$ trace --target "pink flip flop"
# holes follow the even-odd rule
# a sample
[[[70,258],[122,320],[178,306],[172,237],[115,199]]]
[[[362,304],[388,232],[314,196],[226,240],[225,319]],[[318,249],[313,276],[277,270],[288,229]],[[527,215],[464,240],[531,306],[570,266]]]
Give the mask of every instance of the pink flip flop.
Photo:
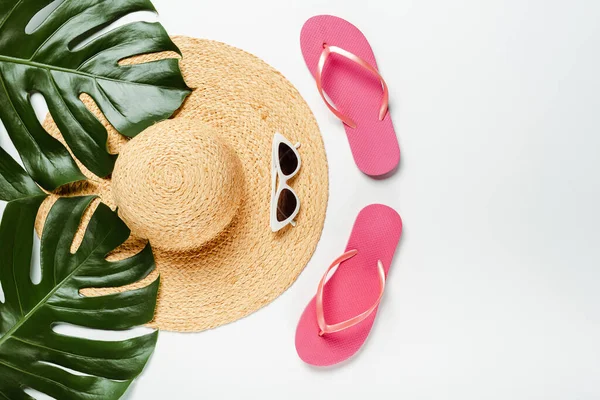
[[[360,212],[354,225],[345,253],[333,262],[324,275],[319,285],[317,294],[309,304],[300,319],[296,333],[296,349],[301,359],[309,364],[317,366],[327,366],[336,364],[349,358],[360,349],[370,332],[384,291],[386,278],[402,231],[402,221],[396,211],[384,205],[374,204],[366,207]],[[329,273],[339,264],[338,268],[334,274]]]
[[[354,159],[359,169],[365,174],[376,177],[385,175],[395,170],[399,162],[400,152],[392,121],[388,111],[388,90],[385,82],[379,73],[373,52],[367,40],[360,30],[350,23],[335,16],[321,15],[309,19],[302,28],[301,37],[301,48],[308,67],[315,78],[318,89],[326,104],[335,115],[343,121]],[[335,107],[325,98],[325,92],[332,101]]]

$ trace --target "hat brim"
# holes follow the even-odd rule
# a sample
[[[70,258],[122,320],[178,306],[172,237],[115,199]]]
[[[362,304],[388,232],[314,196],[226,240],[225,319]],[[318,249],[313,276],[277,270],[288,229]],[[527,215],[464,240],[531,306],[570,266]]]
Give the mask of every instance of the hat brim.
[[[289,81],[262,60],[242,50],[214,41],[179,36],[172,38],[182,52],[181,68],[187,84],[195,90],[174,117],[192,119],[212,126],[238,155],[245,174],[243,200],[238,213],[226,231],[200,249],[179,253],[154,248],[157,270],[148,280],[154,279],[157,272],[161,274],[161,285],[155,318],[148,326],[173,331],[200,331],[222,325],[244,317],[273,301],[293,283],[311,258],[321,235],[327,206],[328,192],[328,168],[323,142],[317,123],[307,104]],[[294,143],[301,142],[302,169],[290,183],[300,199],[301,207],[296,226],[273,233],[270,227],[271,164],[272,138],[275,132],[280,132]],[[94,194],[114,209],[117,205],[112,197],[110,180],[96,177],[78,163],[88,180],[58,190],[42,205],[36,228],[40,233],[49,208],[59,196]],[[89,95],[84,101],[109,131],[109,149],[117,154],[127,141],[107,123]],[[146,241],[134,236],[112,255],[108,259],[123,259],[138,250]],[[62,140],[55,124],[49,115],[43,125],[50,134]],[[116,289],[89,289],[83,294],[93,296],[124,290]],[[147,62],[161,58],[160,54],[137,56],[132,62]],[[82,237],[87,221],[84,217],[78,237]]]

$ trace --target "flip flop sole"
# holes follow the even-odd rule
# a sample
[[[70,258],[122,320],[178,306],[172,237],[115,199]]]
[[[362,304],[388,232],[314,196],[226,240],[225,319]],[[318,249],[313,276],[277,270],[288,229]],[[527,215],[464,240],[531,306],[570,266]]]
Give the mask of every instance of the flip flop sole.
[[[377,266],[378,259],[382,261],[387,276],[402,230],[402,221],[396,211],[386,205],[374,204],[366,207],[359,213],[353,228],[346,250],[358,250],[356,256],[340,264],[337,270],[325,285],[323,300],[323,311],[328,324],[335,324],[359,315],[377,302],[380,291],[380,285]],[[327,366],[336,364],[349,358],[360,349],[370,332],[377,313],[377,309],[363,321],[356,325],[339,332],[319,336],[320,329],[317,321],[316,300],[314,297],[302,315],[296,331],[296,349],[301,359],[309,364],[317,366]]]
[[[356,129],[344,125],[353,156],[358,168],[365,174],[376,177],[388,174],[397,168],[400,158],[400,150],[389,111],[381,122],[378,118],[383,94],[381,84],[377,78],[355,63],[333,53],[325,66],[322,80],[324,91],[339,111],[351,118],[357,124]],[[350,23],[335,16],[322,15],[313,17],[306,22],[301,31],[301,49],[310,72],[316,77],[318,68],[318,63],[325,44],[342,48],[360,57],[377,70],[377,66],[373,52],[367,40],[360,30]]]

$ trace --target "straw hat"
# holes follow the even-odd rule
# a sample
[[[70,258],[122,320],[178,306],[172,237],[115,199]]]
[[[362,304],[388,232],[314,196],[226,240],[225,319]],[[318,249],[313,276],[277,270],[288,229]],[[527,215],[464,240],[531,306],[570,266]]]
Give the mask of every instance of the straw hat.
[[[117,212],[133,231],[130,239],[110,255],[108,259],[122,259],[136,253],[149,240],[153,247],[158,271],[136,286],[141,286],[161,275],[161,285],[155,318],[149,326],[172,331],[199,331],[229,323],[250,314],[275,299],[293,283],[313,254],[323,228],[328,194],[328,175],[325,151],[317,124],[309,108],[298,92],[281,74],[253,55],[221,43],[184,37],[173,37],[183,54],[181,69],[188,85],[195,89],[174,118],[152,126],[130,141],[116,133],[104,118],[91,98],[84,95],[82,99],[109,130],[109,152],[120,153],[112,176],[104,180],[95,176],[78,163],[88,180],[64,186],[55,191],[42,206],[36,226],[39,233],[50,208],[59,196],[94,194]],[[301,205],[296,227],[288,227],[274,234],[270,228],[271,162],[272,141],[275,132],[280,132],[293,143],[300,142],[301,170],[289,183],[298,195]],[[96,203],[86,213],[73,245],[73,250],[78,247]],[[49,116],[44,125],[51,135],[63,140],[56,126]],[[128,59],[125,63],[147,62],[165,55],[145,55]],[[91,296],[115,292],[122,289],[89,289],[83,294]]]

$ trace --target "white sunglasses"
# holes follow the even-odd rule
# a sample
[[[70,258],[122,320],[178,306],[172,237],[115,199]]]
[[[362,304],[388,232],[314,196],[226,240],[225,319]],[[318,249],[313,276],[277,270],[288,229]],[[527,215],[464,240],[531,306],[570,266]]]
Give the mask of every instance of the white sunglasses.
[[[300,208],[300,202],[298,197],[294,190],[286,183],[290,180],[297,174],[301,166],[301,160],[297,149],[300,145],[300,142],[293,146],[289,140],[279,133],[275,133],[272,146],[272,186],[271,205],[270,222],[272,231],[276,232],[288,225],[295,226],[295,220]]]

